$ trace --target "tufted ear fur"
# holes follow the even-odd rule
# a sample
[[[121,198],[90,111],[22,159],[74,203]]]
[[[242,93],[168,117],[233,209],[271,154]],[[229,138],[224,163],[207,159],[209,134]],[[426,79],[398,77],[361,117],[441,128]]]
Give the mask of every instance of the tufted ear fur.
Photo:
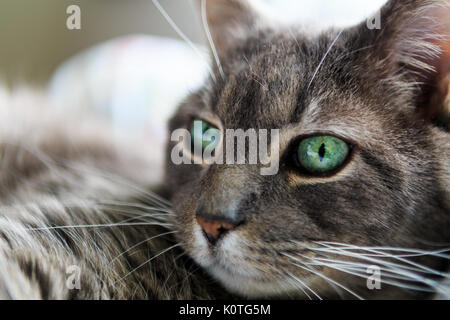
[[[219,54],[223,54],[238,41],[245,39],[249,32],[256,27],[258,19],[258,15],[251,1],[247,0],[196,0],[202,10],[202,5],[205,5],[206,19],[216,48]]]
[[[378,75],[391,79],[395,79],[404,88],[409,88],[414,91],[416,110],[421,117],[448,128],[450,123],[450,0],[391,0],[380,10],[380,29],[369,29],[365,20],[361,25],[349,30],[354,36],[355,47],[371,46],[370,59]],[[259,15],[250,0],[197,0],[201,7],[203,5],[213,40],[219,55],[225,55],[228,49],[240,41],[244,40],[251,31],[257,29],[259,21]]]
[[[369,29],[365,22],[354,29],[359,38],[355,41],[363,41],[365,45],[373,46],[370,51],[371,59],[374,63],[376,69],[380,75],[391,79],[396,78],[403,83],[405,87],[411,87],[414,91],[417,110],[422,117],[448,127],[450,114],[449,96],[450,76],[450,0],[391,0],[382,8],[379,16],[381,20],[379,29]]]

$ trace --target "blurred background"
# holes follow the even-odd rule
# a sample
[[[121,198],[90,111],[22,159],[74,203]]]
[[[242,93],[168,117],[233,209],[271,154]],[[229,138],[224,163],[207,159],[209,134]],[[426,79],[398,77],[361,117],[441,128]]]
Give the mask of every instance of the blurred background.
[[[167,138],[167,120],[184,97],[203,83],[208,69],[209,51],[196,0],[160,0],[156,3],[151,0],[0,0],[0,99],[3,87],[12,88],[11,95],[25,85],[41,89],[49,97],[48,102],[57,107],[88,110],[112,123],[116,132],[133,132],[144,138],[147,145],[155,146],[151,151],[161,150]],[[316,29],[321,27],[353,25],[373,15],[386,0],[251,0],[266,13],[286,23],[292,22]],[[80,12],[81,29],[69,30],[66,23],[73,12],[66,13],[71,5],[78,5]],[[182,32],[194,43],[196,51],[182,39],[157,8],[158,2]]]
[[[154,6],[150,0],[0,0],[0,74],[8,83],[25,81],[34,83],[48,80],[51,74],[60,63],[84,49],[109,39],[129,34],[150,34],[173,37],[176,35]],[[182,0],[161,0],[163,4],[172,17],[192,40],[199,42],[203,42],[203,37],[193,11],[190,1]],[[66,12],[67,7],[74,4],[78,5],[81,10],[81,30],[68,30],[66,26],[66,20],[69,16]]]
[[[60,64],[69,58],[87,48],[110,39],[126,35],[135,34],[156,35],[180,39],[154,6],[151,0],[0,0],[0,79],[9,84],[23,82],[38,84],[45,83]],[[373,12],[386,1],[380,0],[365,1],[359,0],[258,0],[265,4],[269,10],[285,21],[309,22],[339,25],[354,24]],[[172,18],[189,38],[196,43],[205,44],[205,39],[195,2],[189,0],[160,0],[161,4]],[[81,30],[70,30],[66,28],[67,6],[77,4],[81,9]]]

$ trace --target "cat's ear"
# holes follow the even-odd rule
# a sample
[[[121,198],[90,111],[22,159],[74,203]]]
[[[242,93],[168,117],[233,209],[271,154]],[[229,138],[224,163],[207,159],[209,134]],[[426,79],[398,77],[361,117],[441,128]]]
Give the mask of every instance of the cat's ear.
[[[203,22],[206,22],[212,37],[215,47],[220,54],[225,52],[229,48],[233,46],[237,41],[244,39],[255,26],[259,16],[254,8],[253,1],[247,0],[197,0],[203,16]]]
[[[359,26],[359,33],[366,45],[372,46],[370,52],[371,60],[380,73],[387,77],[394,78],[399,75],[406,84],[415,87],[417,96],[415,100],[419,111],[425,117],[431,119],[438,118],[445,123],[449,120],[450,112],[450,98],[449,94],[450,78],[450,0],[390,0],[372,20]]]

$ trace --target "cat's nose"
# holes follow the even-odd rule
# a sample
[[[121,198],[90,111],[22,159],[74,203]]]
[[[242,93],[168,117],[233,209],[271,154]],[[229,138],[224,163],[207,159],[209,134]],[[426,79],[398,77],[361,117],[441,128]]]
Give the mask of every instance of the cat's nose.
[[[226,233],[231,230],[235,229],[237,226],[243,222],[241,219],[225,219],[222,217],[216,216],[218,217],[197,214],[196,217],[197,221],[203,230],[205,235],[209,242],[213,245]]]

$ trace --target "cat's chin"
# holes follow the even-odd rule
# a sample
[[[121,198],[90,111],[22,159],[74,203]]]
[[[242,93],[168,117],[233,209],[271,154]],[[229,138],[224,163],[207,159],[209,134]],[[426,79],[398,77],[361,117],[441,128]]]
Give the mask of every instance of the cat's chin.
[[[282,279],[272,280],[255,276],[254,277],[243,275],[238,272],[231,271],[227,268],[225,268],[218,264],[214,264],[209,267],[206,270],[226,288],[229,292],[249,298],[266,298],[278,296],[283,296],[287,295],[291,292],[295,292],[295,288],[292,288],[287,281]]]

